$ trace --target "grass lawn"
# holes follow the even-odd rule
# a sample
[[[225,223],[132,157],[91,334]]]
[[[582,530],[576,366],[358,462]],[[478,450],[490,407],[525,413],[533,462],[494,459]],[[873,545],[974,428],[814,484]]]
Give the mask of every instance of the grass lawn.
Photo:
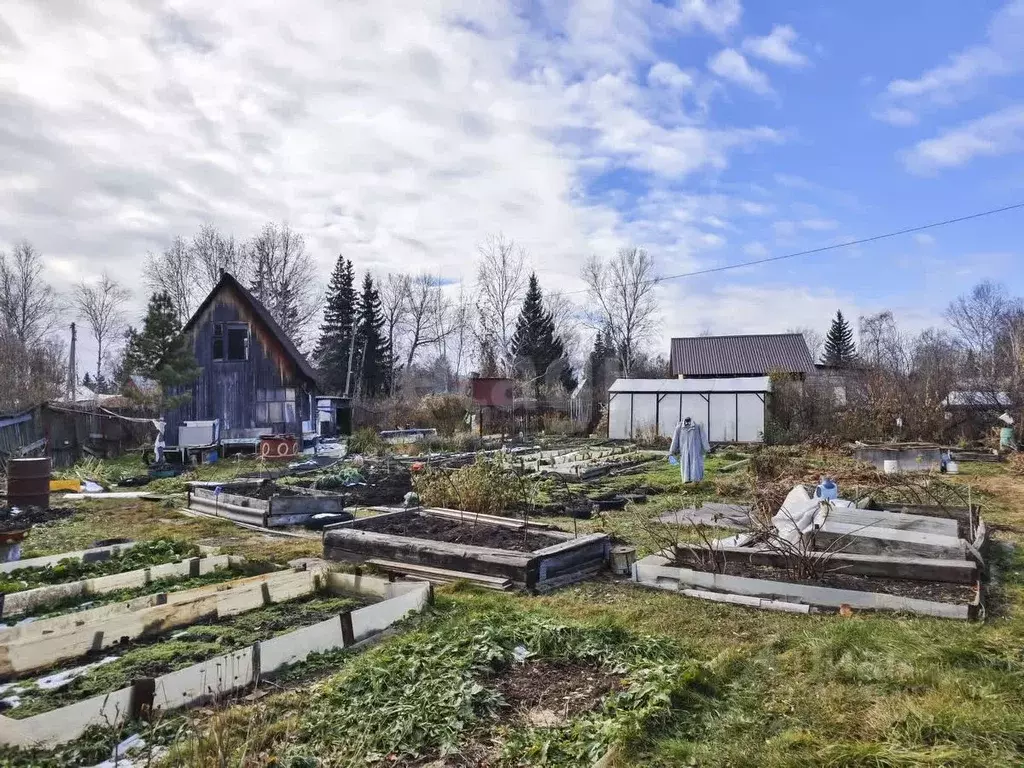
[[[1024,766],[1024,494],[1024,476],[1012,475],[1005,465],[963,464],[954,482],[966,486],[996,533],[991,559],[996,569],[985,622],[971,623],[893,615],[797,616],[704,602],[600,578],[541,597],[483,592],[455,584],[438,590],[435,609],[377,647],[319,669],[319,681],[234,707],[187,716],[190,726],[163,764],[186,766],[339,766],[344,765],[463,766],[470,757],[485,754],[493,765],[589,766],[611,739],[626,741],[613,766],[885,766]],[[319,552],[319,542],[274,539],[217,521],[180,517],[170,508],[149,502],[84,504],[73,518],[32,533],[34,545],[48,552],[79,547],[104,536],[222,539],[228,552],[276,560]],[[608,695],[615,706],[590,710],[547,730],[524,725],[503,708],[493,675],[507,667],[518,643],[539,659],[562,663],[568,658],[619,669],[627,687]],[[707,485],[690,492],[679,485],[677,469],[657,465],[646,474],[608,479],[609,486],[636,480],[666,491],[654,501],[587,521],[550,518],[566,529],[606,530],[639,546],[639,518],[717,495],[715,485],[741,488],[744,469],[720,475],[724,457],[710,461]],[[813,453],[801,460],[808,479],[826,468],[861,477],[852,463]],[[30,765],[26,757],[0,752],[0,765]],[[649,698],[626,691],[653,691]]]

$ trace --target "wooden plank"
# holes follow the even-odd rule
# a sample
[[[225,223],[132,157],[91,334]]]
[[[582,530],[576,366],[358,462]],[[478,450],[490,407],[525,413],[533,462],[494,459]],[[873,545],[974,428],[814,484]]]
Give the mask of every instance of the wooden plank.
[[[936,518],[938,517],[839,507],[834,507],[829,510],[825,519],[830,522],[836,522],[854,525],[900,530],[906,530],[954,537],[958,536],[958,521],[953,518]]]
[[[530,530],[541,531],[559,538],[564,536],[572,539],[572,534],[568,534],[553,524],[539,523],[531,520],[527,522],[513,518],[441,508],[420,508],[418,511],[427,516],[439,517],[456,520],[470,524],[479,524],[483,523],[502,527],[519,528],[526,527]]]
[[[966,559],[966,542],[954,537],[881,528],[866,527],[829,521],[813,533],[816,549],[823,550],[831,546],[847,553],[934,558],[939,557],[954,559]]]
[[[371,559],[366,562],[385,571],[424,577],[430,581],[438,581],[442,583],[448,583],[459,580],[464,580],[494,589],[503,590],[511,589],[512,583],[508,578],[494,577],[463,571],[457,571],[426,566],[379,559]]]
[[[973,583],[978,578],[978,567],[974,561],[968,559],[958,560],[931,558],[898,558],[875,555],[864,555],[845,552],[816,554],[823,558],[827,558],[829,570],[847,574],[925,581],[967,584]],[[692,547],[701,551],[703,557],[715,557],[718,562],[740,559],[755,565],[785,567],[793,560],[783,552],[745,547],[725,547],[716,548],[715,552],[699,547]],[[688,551],[685,547],[679,550],[680,558],[687,558]]]
[[[582,547],[600,541],[611,543],[608,535],[601,533],[594,533],[574,538],[568,533],[569,538],[565,541],[533,552],[535,556],[546,556],[559,554],[577,547]]]

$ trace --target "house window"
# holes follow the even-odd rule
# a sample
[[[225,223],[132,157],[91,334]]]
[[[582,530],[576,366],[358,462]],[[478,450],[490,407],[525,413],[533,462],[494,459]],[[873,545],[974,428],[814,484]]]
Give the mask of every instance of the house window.
[[[213,340],[213,360],[218,361],[248,361],[249,345],[249,324],[233,323],[215,323],[214,327]]]
[[[279,389],[257,389],[255,410],[257,424],[263,426],[270,426],[276,424],[294,423],[296,419],[295,394],[296,390],[291,388],[283,388]]]

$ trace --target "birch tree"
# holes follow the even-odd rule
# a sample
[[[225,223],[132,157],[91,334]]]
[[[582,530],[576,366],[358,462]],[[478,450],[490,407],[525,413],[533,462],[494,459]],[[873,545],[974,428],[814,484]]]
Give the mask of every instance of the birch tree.
[[[524,250],[512,240],[500,235],[491,235],[478,248],[479,261],[476,286],[477,292],[478,342],[482,357],[493,357],[501,373],[506,375],[511,372],[512,362],[510,348],[520,305],[523,299],[526,283],[526,255]]]
[[[97,282],[80,282],[74,289],[72,300],[80,319],[86,323],[97,345],[96,372],[97,381],[101,379],[104,354],[110,341],[121,336],[126,326],[124,308],[132,293],[104,272]]]
[[[44,268],[41,255],[27,240],[16,244],[10,256],[0,251],[0,320],[6,333],[24,347],[31,347],[49,336],[57,328],[59,321],[60,300],[53,288],[44,280]]]
[[[606,262],[595,256],[583,266],[582,277],[587,286],[587,293],[590,305],[588,315],[591,326],[605,334],[605,343],[613,349],[624,376],[629,376],[645,344],[654,332],[657,310],[655,294],[656,279],[653,261],[647,251],[641,248],[633,247],[620,249],[617,254]]]

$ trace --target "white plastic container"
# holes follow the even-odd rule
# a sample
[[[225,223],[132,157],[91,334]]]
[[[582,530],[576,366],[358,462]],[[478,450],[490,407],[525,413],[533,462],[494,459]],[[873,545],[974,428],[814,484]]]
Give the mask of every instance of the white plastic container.
[[[958,474],[959,470],[958,463],[954,461],[948,461],[946,465],[946,470],[947,474]]]
[[[889,474],[899,473],[899,460],[884,460],[883,465],[883,469],[884,473]]]

